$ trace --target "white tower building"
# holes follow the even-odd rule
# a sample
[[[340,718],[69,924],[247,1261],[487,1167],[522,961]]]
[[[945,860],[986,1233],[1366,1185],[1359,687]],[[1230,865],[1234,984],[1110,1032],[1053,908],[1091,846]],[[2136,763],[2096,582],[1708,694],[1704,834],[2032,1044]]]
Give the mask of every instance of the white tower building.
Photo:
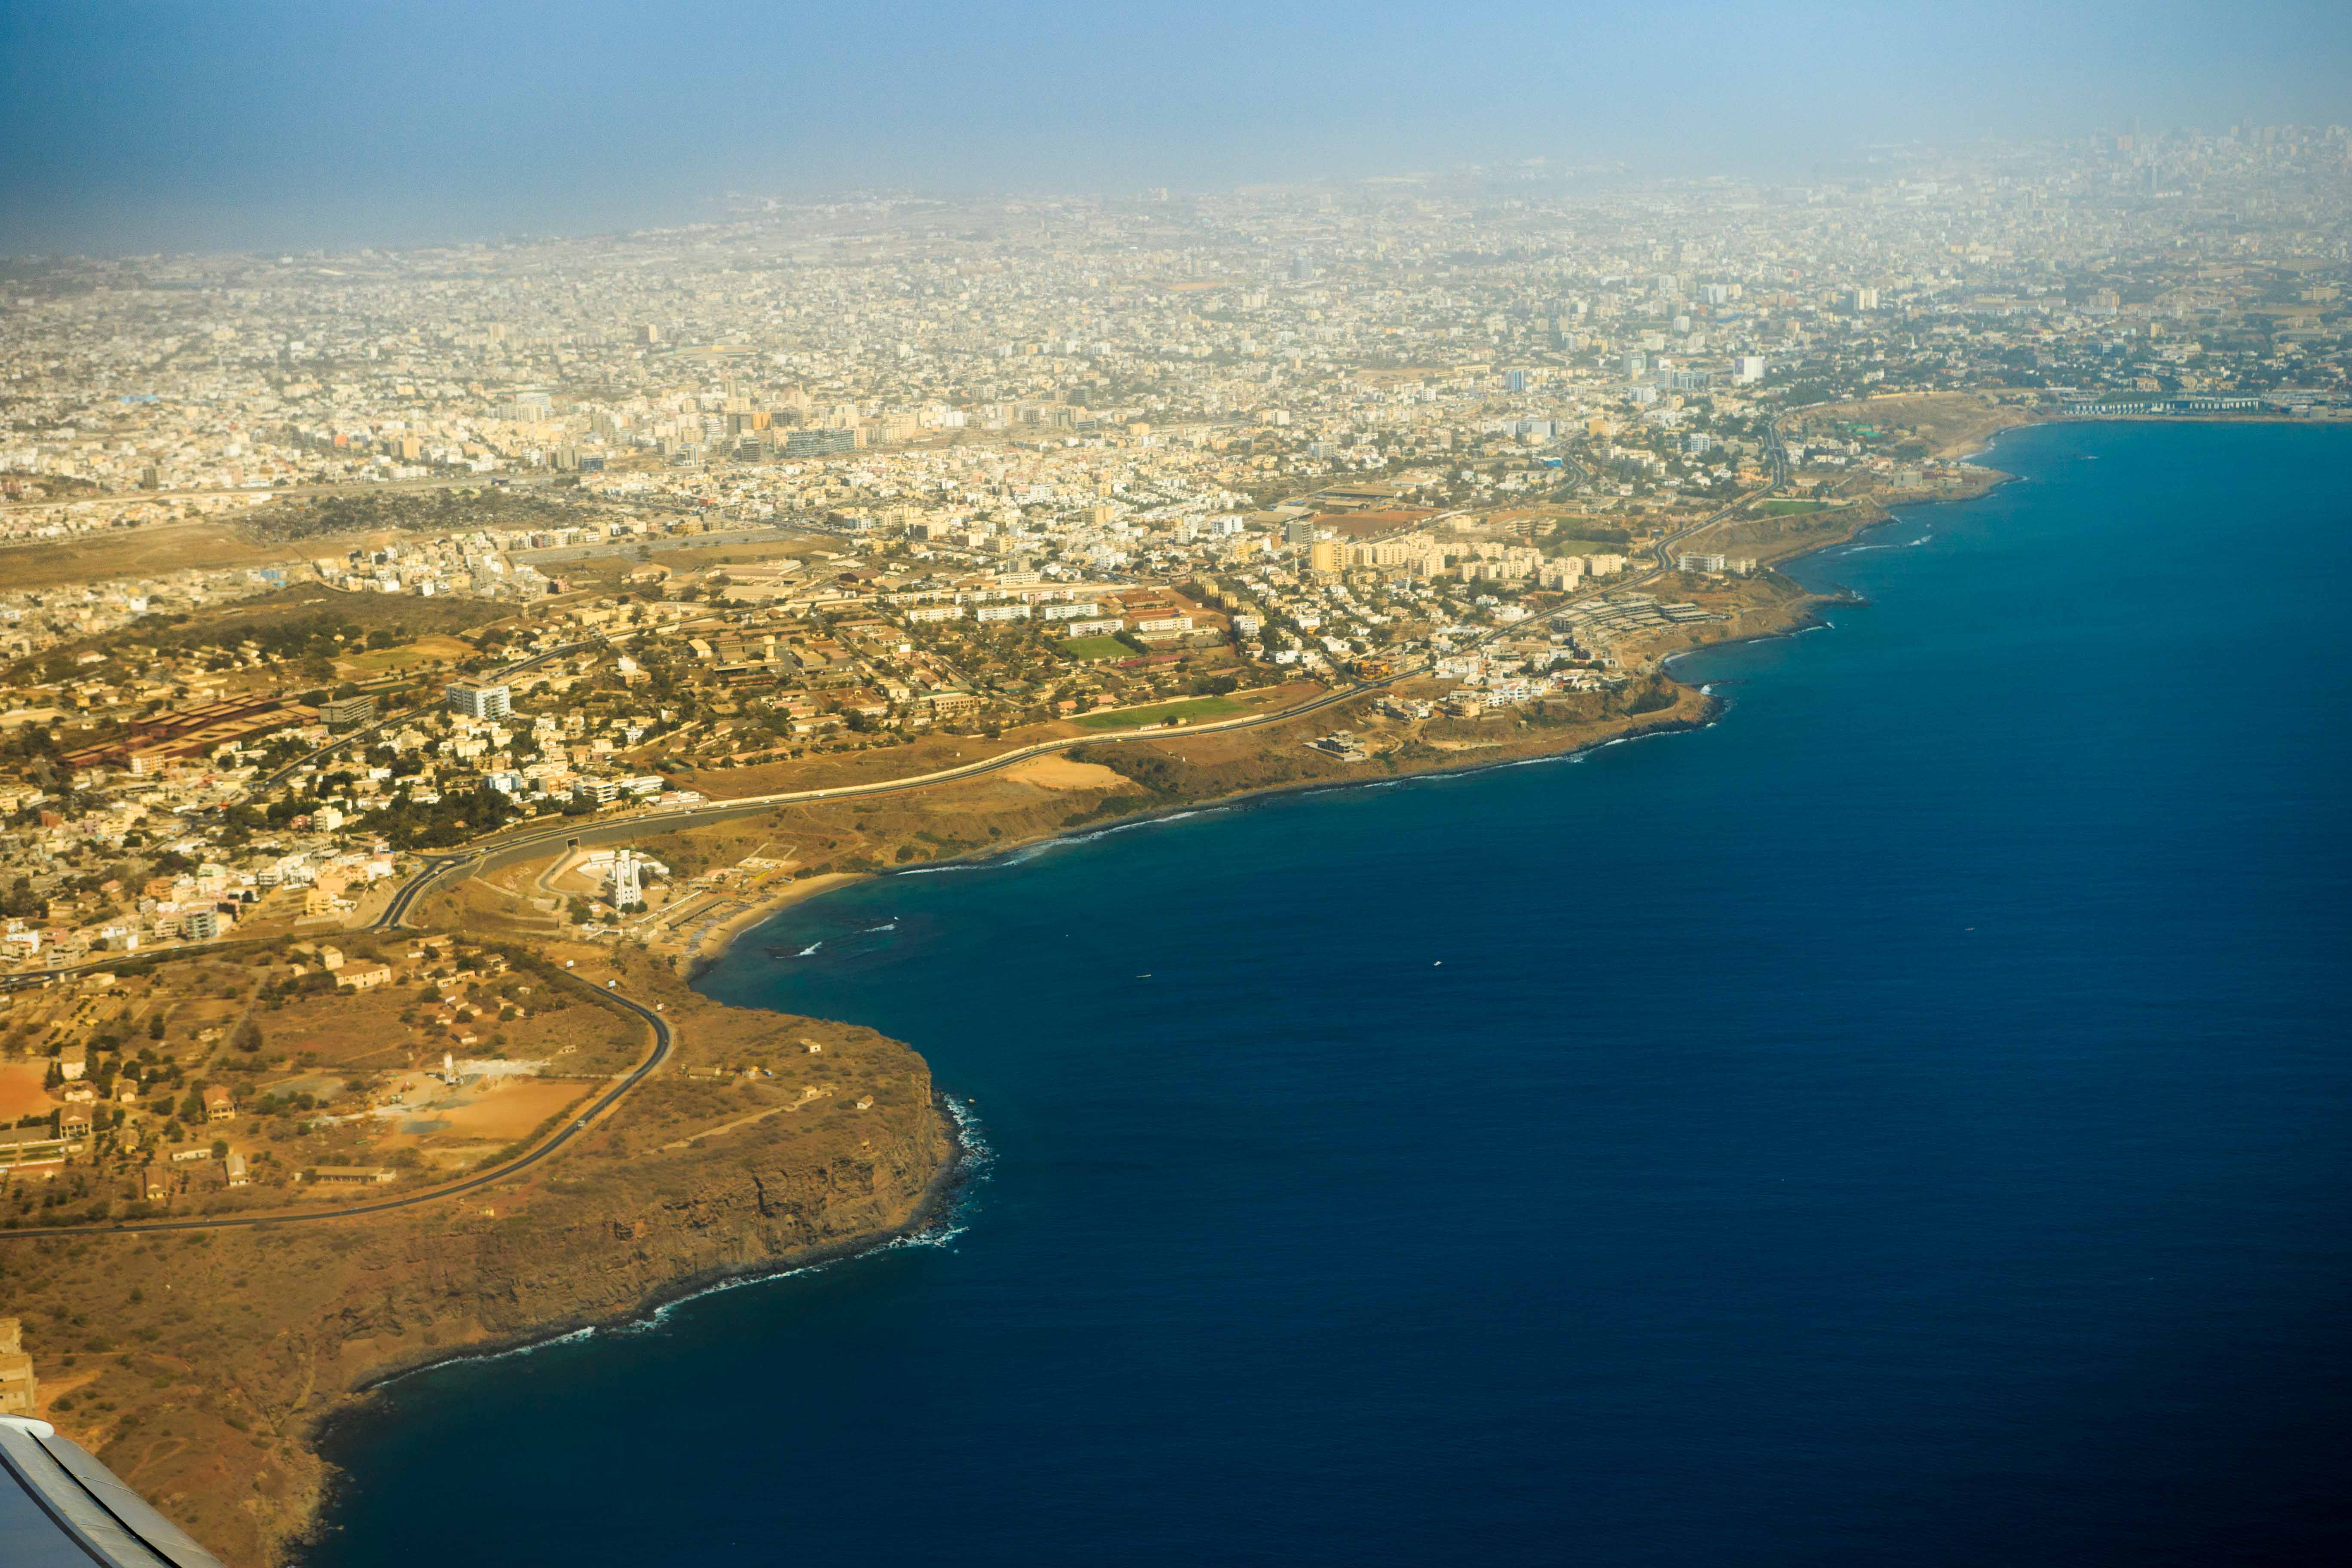
[[[625,848],[616,852],[612,865],[611,880],[611,900],[616,909],[625,909],[643,904],[643,886],[641,864],[632,850]]]

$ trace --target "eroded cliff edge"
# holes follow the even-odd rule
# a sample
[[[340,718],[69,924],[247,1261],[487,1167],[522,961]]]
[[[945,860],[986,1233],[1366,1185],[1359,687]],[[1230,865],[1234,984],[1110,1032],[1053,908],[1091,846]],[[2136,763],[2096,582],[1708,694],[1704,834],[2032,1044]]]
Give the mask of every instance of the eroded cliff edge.
[[[0,1252],[0,1289],[37,1338],[84,1346],[42,1367],[48,1415],[236,1568],[287,1562],[317,1521],[332,1477],[318,1448],[323,1425],[362,1406],[371,1387],[408,1368],[626,1318],[728,1277],[773,1272],[877,1243],[921,1224],[941,1198],[952,1173],[956,1143],[920,1056],[869,1029],[712,1004],[657,966],[623,963],[623,984],[676,1022],[675,1057],[562,1157],[499,1186],[383,1214],[242,1229],[24,1238]]]

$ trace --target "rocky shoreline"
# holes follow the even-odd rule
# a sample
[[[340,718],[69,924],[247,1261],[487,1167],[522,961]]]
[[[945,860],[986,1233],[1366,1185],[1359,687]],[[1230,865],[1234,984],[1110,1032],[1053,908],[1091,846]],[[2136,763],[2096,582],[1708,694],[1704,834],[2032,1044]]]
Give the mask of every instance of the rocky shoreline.
[[[332,1226],[193,1232],[178,1238],[129,1232],[23,1239],[79,1310],[149,1347],[103,1352],[60,1424],[239,1568],[288,1562],[331,1524],[334,1466],[324,1451],[346,1441],[391,1384],[440,1365],[524,1352],[568,1335],[647,1319],[698,1295],[842,1261],[951,1227],[956,1194],[976,1168],[975,1144],[913,1048],[853,1025],[721,1006],[691,987],[722,944],[682,968],[654,953],[611,949],[591,961],[678,1026],[678,1059],[649,1079],[572,1151],[498,1189]],[[924,865],[985,862],[1046,841],[1288,795],[1573,757],[1618,742],[1704,728],[1724,710],[1709,692],[1657,676],[1663,708],[1624,701],[1584,718],[1495,722],[1468,751],[1397,734],[1362,773],[1304,754],[1286,725],[1249,733],[1241,747],[1206,731],[1177,731],[1091,752],[1098,782],[1045,798],[1025,784],[1029,805],[993,840],[924,859]],[[789,1039],[824,1042],[823,1068],[844,1091],[802,1117],[782,1101],[749,1118],[727,1114],[782,1094],[726,1077],[730,1063]],[[1745,610],[1733,636],[1642,656],[1654,668],[1697,648],[1788,634],[1814,624],[1830,595],[1791,593]],[[166,1280],[221,1304],[161,1336],[142,1331],[141,1284],[160,1293]],[[793,903],[887,869],[812,877],[728,921],[728,942]],[[961,784],[923,803],[919,821],[983,820],[989,803]],[[1836,547],[1891,520],[1885,509],[1856,506],[1833,534],[1804,539],[1802,554]],[[94,1252],[94,1280],[72,1264]],[[1298,723],[1328,726],[1331,710]]]

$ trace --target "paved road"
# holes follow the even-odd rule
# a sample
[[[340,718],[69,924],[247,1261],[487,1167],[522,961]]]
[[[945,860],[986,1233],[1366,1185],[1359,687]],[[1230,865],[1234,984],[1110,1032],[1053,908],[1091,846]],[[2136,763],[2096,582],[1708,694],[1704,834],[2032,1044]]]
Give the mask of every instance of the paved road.
[[[612,818],[573,819],[492,839],[430,858],[373,924],[379,930],[401,925],[418,899],[457,871],[484,868],[494,859],[500,864],[590,833],[608,837],[671,831],[763,812],[783,805],[904,793],[989,774],[1034,758],[1085,748],[1243,730],[1286,722],[1349,701],[1417,672],[1420,667],[1401,675],[1340,687],[1303,702],[1266,713],[1174,728],[1156,728],[1041,742],[958,766],[920,774],[862,784],[745,796],[692,805],[658,808]]]
[[[755,795],[598,819],[568,819],[422,858],[423,863],[370,927],[384,931],[400,927],[421,898],[456,872],[485,868],[582,836],[622,837],[707,825],[788,805],[903,793],[995,773],[1035,757],[1093,746],[1166,740],[1171,736],[1216,733],[1278,724],[1341,704],[1426,671],[1428,659],[1389,677],[1338,688],[1297,705],[1265,713],[1178,728],[1147,729],[1042,742],[956,767],[872,783]],[[1656,564],[1642,574],[1594,590],[1529,619],[1547,622],[1592,594],[1617,591],[1658,578],[1671,569],[1674,546],[1784,484],[1787,467],[1777,420],[1769,431],[1774,472],[1766,484],[1662,539],[1654,548]],[[0,989],[64,978],[121,960],[103,960],[79,965],[22,973],[0,982]],[[1466,646],[1475,647],[1525,628],[1528,620],[1490,629]],[[572,644],[514,667],[517,670],[592,645]],[[350,742],[356,735],[311,754],[315,757]]]
[[[530,829],[430,858],[373,923],[382,930],[396,927],[425,893],[462,868],[469,873],[491,857],[509,862],[523,852],[562,844],[592,829],[603,836],[672,831],[791,805],[905,793],[988,774],[1037,757],[1091,747],[1238,731],[1281,723],[1342,704],[1425,671],[1433,661],[1425,659],[1392,676],[1339,687],[1308,700],[1270,712],[1171,729],[1156,728],[1045,741],[951,768],[871,783],[738,797],[695,805],[659,808],[593,823],[582,820]],[[1654,548],[1658,563],[1644,573],[1592,592],[1613,592],[1654,580],[1673,569],[1674,546],[1777,488],[1770,483],[1662,538]],[[1530,619],[1490,629],[1465,646],[1474,647],[1552,618],[1582,601],[1580,596]]]
[[[0,1242],[24,1237],[206,1229],[268,1227],[312,1223],[384,1213],[463,1194],[506,1180],[544,1162],[571,1142],[668,1059],[675,1040],[671,1027],[661,1013],[609,990],[599,994],[640,1016],[652,1026],[655,1047],[646,1059],[554,1135],[514,1160],[456,1182],[380,1200],[302,1212],[240,1216],[215,1216],[0,1230]]]
[[[1032,758],[1088,747],[1243,730],[1280,723],[1342,704],[1423,671],[1430,660],[1387,678],[1342,687],[1280,710],[1208,723],[1051,740],[930,773],[865,784],[763,795],[594,821],[572,819],[436,855],[429,854],[371,926],[386,931],[401,927],[419,900],[446,879],[592,834],[601,837],[674,830],[794,804],[902,793],[994,773]],[[673,1041],[669,1026],[657,1013],[616,994],[607,994],[653,1025],[656,1048],[644,1063],[596,1101],[587,1114],[514,1162],[462,1182],[369,1204],[305,1214],[0,1231],[0,1241],[9,1237],[237,1227],[301,1223],[385,1212],[474,1191],[531,1167],[558,1151],[667,1059]],[[1781,487],[1787,474],[1778,420],[1769,429],[1773,471],[1766,484],[1658,541],[1654,567],[1598,592],[1616,591],[1655,579],[1672,569],[1674,546]],[[27,984],[100,966],[89,964],[11,977],[12,984]],[[1466,646],[1475,647],[1528,626],[1526,620],[1490,630]],[[1529,618],[1547,622],[1581,599]],[[540,657],[551,658],[586,645],[580,643]]]
[[[1673,570],[1676,545],[1779,489],[1786,469],[1780,462],[1776,431],[1774,440],[1775,475],[1761,488],[1739,496],[1715,511],[1660,538],[1653,549],[1657,563],[1639,574],[1613,581],[1606,589],[1596,588],[1520,622],[1490,630],[1465,646],[1474,647],[1522,630],[1529,625],[1551,621],[1594,595],[1622,591],[1649,583]]]

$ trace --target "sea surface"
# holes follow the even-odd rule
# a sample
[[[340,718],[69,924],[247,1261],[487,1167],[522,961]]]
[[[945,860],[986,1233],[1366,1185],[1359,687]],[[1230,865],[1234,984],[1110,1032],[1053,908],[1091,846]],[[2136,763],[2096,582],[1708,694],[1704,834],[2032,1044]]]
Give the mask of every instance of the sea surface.
[[[723,1000],[864,1022],[913,1043],[974,1118],[987,1153],[944,1238],[690,1301],[649,1325],[410,1378],[333,1450],[352,1477],[315,1564],[1399,1564],[1917,1565],[2316,1563],[2352,1561],[2352,429],[2143,424],[2036,428],[2003,437],[1990,459],[2024,478],[1976,502],[1925,508],[1798,571],[1868,595],[1822,630],[1686,659],[1727,701],[1719,724],[1538,765],[1278,799],[1069,841],[986,866],[885,879],[789,911],[740,943],[703,984]]]

